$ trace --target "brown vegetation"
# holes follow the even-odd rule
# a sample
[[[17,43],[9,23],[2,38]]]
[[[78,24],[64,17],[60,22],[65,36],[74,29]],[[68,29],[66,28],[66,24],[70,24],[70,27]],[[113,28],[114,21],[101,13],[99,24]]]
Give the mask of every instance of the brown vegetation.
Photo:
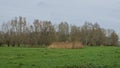
[[[74,48],[72,49],[76,48],[75,49],[79,48],[83,48],[83,47],[82,43],[78,42],[55,42],[53,43],[47,47],[50,48]]]
[[[88,22],[84,22],[86,23],[82,26],[78,26],[69,24],[66,22],[62,22],[58,24],[54,24],[50,21],[41,21],[37,19],[31,24],[29,24],[26,20],[26,18],[20,17],[16,18],[10,21],[2,23],[0,27],[0,46],[5,45],[15,47],[13,46],[17,46],[19,47],[23,45],[29,45],[31,47],[36,47],[36,45],[39,45],[41,47],[45,47],[51,44],[52,43],[53,43],[50,47],[59,48],[81,48],[81,46],[79,45],[93,46],[107,45],[110,46],[118,45],[118,43],[119,37],[115,31],[110,29],[108,30],[105,29],[100,27],[101,26],[97,23],[93,23],[95,24]],[[66,41],[72,41],[67,43]],[[82,44],[80,43],[79,42],[82,42]],[[74,42],[77,41],[79,41],[78,42]],[[52,42],[56,42],[57,43],[55,43]]]

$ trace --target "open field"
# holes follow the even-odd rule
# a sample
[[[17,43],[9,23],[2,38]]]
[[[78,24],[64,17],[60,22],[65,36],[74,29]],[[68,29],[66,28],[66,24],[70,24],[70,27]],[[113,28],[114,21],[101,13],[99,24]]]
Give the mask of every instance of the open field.
[[[40,48],[15,48],[1,47],[0,50],[0,68],[120,68],[120,48],[118,47],[86,47],[82,49],[56,49]]]

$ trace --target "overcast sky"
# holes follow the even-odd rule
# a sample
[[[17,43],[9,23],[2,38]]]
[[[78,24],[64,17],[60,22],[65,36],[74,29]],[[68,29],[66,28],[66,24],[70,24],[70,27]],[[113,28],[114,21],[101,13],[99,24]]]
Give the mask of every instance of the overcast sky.
[[[71,24],[82,25],[86,21],[93,22],[98,22],[102,27],[107,28],[113,29],[117,31],[119,34],[120,36],[120,0],[0,0],[0,23],[4,22],[2,21],[7,21],[13,19],[17,16],[17,17],[20,16],[26,17],[28,22],[32,23],[34,19],[45,20],[49,20],[53,22],[54,23],[60,23],[62,21],[66,21]]]

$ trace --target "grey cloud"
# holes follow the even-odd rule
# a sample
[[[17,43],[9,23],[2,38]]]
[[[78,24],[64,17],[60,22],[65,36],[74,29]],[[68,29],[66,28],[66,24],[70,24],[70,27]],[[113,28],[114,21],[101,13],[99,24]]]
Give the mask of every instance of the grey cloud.
[[[56,22],[58,23],[62,21],[66,21],[72,24],[74,23],[78,25],[80,25],[84,23],[84,21],[97,22],[103,27],[108,28],[113,28],[120,33],[120,31],[117,30],[120,28],[115,26],[120,26],[120,9],[120,0],[0,0],[0,7],[1,11],[0,12],[0,16],[4,16],[1,18],[0,17],[0,22],[14,18],[16,16],[23,16],[28,18],[26,19],[30,22],[34,20],[33,19],[37,18],[41,20],[50,20],[54,22],[55,24]]]

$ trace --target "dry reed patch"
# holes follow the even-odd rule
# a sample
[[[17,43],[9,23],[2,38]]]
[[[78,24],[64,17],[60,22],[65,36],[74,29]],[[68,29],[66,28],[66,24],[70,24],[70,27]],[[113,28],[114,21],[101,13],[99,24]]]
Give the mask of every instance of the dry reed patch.
[[[78,42],[55,42],[53,43],[47,47],[50,48],[74,48],[72,49],[76,48],[74,49],[82,48],[83,48],[83,47],[82,43]]]

